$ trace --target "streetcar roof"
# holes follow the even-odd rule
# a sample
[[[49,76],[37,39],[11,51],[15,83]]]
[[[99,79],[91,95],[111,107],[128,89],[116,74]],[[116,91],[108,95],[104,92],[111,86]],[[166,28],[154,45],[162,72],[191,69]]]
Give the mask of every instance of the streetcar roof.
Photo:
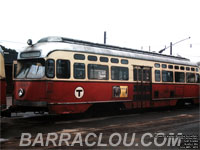
[[[30,58],[31,57],[37,57],[41,58],[46,57],[52,52],[57,50],[68,51],[79,52],[96,54],[114,56],[119,57],[123,57],[136,59],[147,60],[151,61],[167,63],[185,65],[193,66],[197,66],[197,63],[190,62],[190,60],[186,58],[167,55],[151,52],[144,51],[133,49],[108,45],[89,42],[60,37],[48,37],[40,40],[35,44],[27,47],[18,55],[18,59],[20,59],[27,58],[29,55],[23,55],[26,54],[30,54]]]

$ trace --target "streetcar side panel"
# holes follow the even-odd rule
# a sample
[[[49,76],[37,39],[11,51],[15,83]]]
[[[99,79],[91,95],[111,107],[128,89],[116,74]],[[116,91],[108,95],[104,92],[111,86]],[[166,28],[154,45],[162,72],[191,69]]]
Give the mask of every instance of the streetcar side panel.
[[[3,53],[0,49],[0,103],[1,109],[5,109],[6,107],[6,82],[5,71],[4,58]]]

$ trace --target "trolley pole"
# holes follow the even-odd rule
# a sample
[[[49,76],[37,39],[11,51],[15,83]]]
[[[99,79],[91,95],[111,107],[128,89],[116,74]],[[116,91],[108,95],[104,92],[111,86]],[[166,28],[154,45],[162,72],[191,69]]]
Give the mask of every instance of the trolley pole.
[[[170,42],[170,46],[166,47],[166,45],[164,49],[159,50],[159,53],[161,53],[165,51],[166,49],[170,48],[170,55],[172,55],[172,46],[173,46],[186,40],[190,39],[192,37],[187,37],[189,38],[186,38],[174,43]]]

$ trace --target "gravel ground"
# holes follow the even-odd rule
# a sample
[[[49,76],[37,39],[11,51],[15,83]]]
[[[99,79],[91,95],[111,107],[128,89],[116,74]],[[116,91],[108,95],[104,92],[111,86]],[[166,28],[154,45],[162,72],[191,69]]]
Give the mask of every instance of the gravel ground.
[[[84,118],[83,115],[72,115],[74,116],[67,115],[61,116],[44,114],[46,115],[35,115],[31,113],[12,114],[12,118],[1,118],[1,136],[0,141],[1,145],[1,149],[181,149],[186,149],[199,148],[199,129],[200,125],[199,116],[199,107],[187,107],[180,109],[173,108],[155,109],[141,111],[127,112],[119,115],[109,116],[104,116],[89,118]],[[180,143],[176,142],[174,147],[172,143],[178,134],[182,134],[178,140],[182,139]],[[23,133],[27,133],[23,140]],[[22,145],[27,145],[25,146],[20,146],[20,140]],[[30,134],[31,138],[27,139]]]

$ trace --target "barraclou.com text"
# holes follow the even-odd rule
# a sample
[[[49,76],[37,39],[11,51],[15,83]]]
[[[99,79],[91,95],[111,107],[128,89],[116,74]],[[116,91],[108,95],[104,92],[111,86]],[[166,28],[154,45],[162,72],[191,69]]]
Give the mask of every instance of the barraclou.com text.
[[[91,146],[103,147],[110,146],[115,147],[121,145],[126,146],[124,147],[137,146],[142,146],[147,147],[152,145],[153,144],[158,147],[165,146],[180,146],[181,142],[181,138],[182,133],[178,133],[176,136],[174,133],[168,133],[170,134],[166,135],[163,133],[158,133],[154,134],[150,133],[146,133],[139,137],[138,137],[140,142],[137,143],[135,142],[137,138],[135,133],[126,133],[122,134],[118,133],[112,133],[105,141],[103,133],[99,133],[98,135],[94,133],[89,133],[83,136],[81,133],[77,133],[73,136],[69,133],[51,133],[45,134],[39,133],[34,137],[29,133],[22,133],[19,145],[24,147],[27,146],[57,146],[82,146],[93,147]]]

